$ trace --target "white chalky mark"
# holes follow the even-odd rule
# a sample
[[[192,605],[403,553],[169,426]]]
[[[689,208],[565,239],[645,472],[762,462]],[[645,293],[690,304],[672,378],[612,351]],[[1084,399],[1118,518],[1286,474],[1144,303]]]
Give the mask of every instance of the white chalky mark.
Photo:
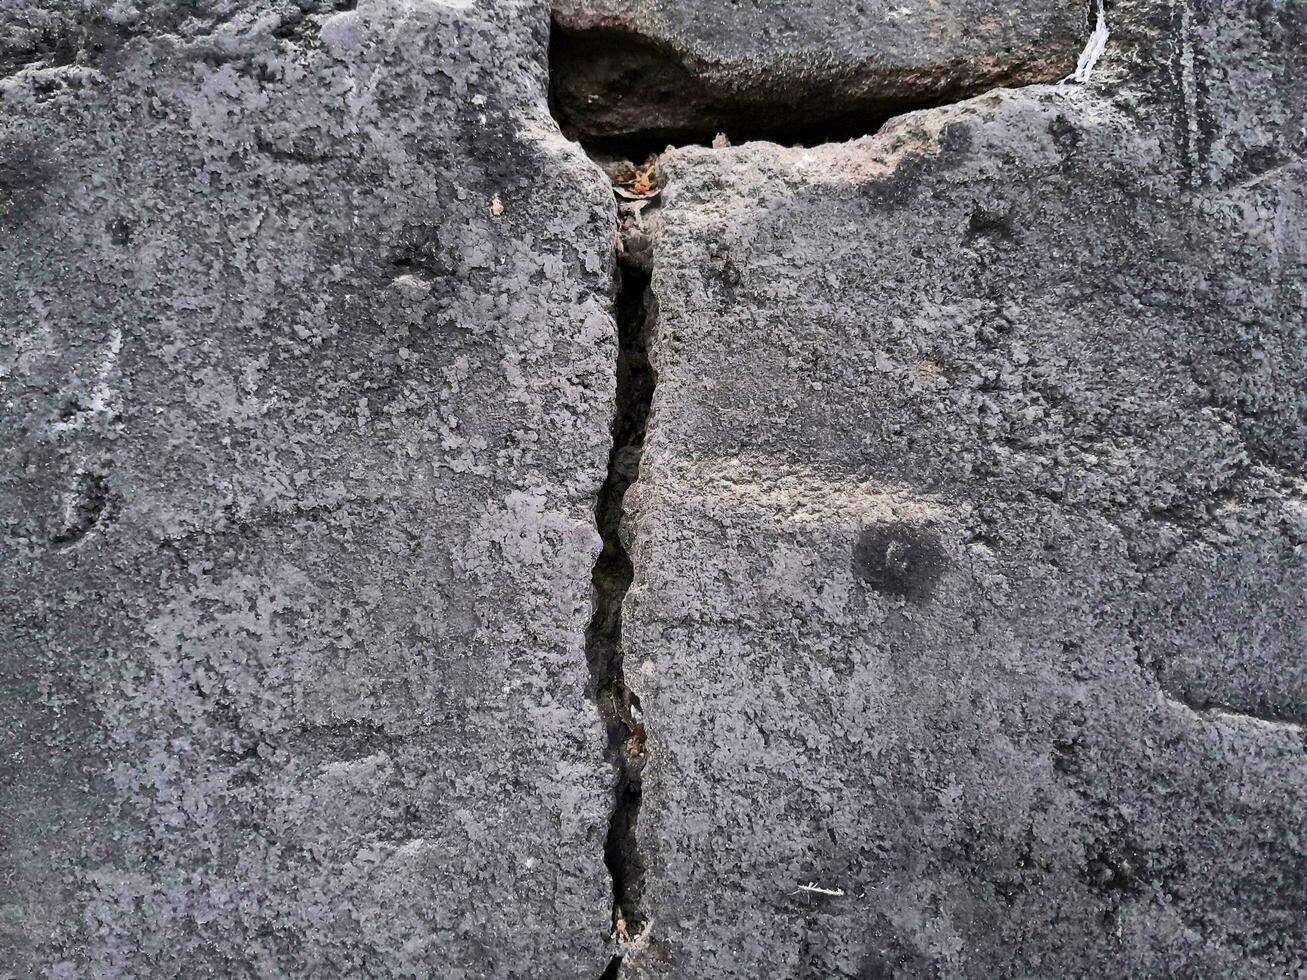
[[[1062,81],[1087,84],[1098,61],[1104,53],[1109,36],[1109,32],[1106,24],[1103,0],[1097,0],[1097,24],[1079,58],[1075,72]]]
[[[121,330],[115,327],[111,331],[107,347],[95,367],[94,380],[87,397],[87,403],[71,419],[54,422],[51,427],[55,432],[81,429],[89,417],[111,418],[120,412],[119,398],[108,382],[116,365],[122,346],[123,339]]]
[[[812,894],[817,894],[834,897],[843,897],[845,894],[844,890],[836,888],[832,889],[818,886],[815,882],[811,882],[799,886],[797,892]]]

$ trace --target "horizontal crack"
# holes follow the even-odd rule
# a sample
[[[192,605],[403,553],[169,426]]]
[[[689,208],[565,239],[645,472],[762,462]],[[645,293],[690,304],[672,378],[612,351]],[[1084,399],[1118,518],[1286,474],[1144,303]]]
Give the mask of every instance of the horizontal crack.
[[[899,66],[867,63],[834,67],[825,72],[774,72],[774,77],[721,65],[701,65],[663,41],[613,22],[576,26],[554,17],[550,39],[551,108],[565,135],[582,143],[592,154],[640,160],[671,145],[709,145],[719,132],[737,143],[760,139],[787,145],[812,146],[873,135],[889,120],[907,112],[955,103],[997,87],[1059,82],[1076,68],[1076,55],[1066,46],[1045,48],[1034,43],[993,57],[959,54],[925,65]]]

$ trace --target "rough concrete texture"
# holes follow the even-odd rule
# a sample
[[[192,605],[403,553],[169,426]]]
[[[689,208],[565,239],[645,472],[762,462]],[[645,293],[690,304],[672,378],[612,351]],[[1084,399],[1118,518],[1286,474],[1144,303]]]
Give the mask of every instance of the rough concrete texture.
[[[720,130],[735,139],[760,138],[813,142],[867,134],[893,112],[960,99],[999,85],[1057,80],[1072,71],[1088,30],[1087,5],[1081,0],[994,3],[990,0],[880,0],[796,3],[791,0],[735,0],[729,3],[700,3],[687,0],[557,0],[555,47],[556,105],[565,130],[593,139],[661,141],[706,143]]]
[[[1307,8],[1293,1],[1119,0],[1105,8],[1113,38],[1090,86],[1048,86],[1073,68],[1093,20],[1087,3],[567,0],[532,0],[0,0],[0,978],[391,977],[877,978],[1294,977],[1307,974],[1307,242]],[[657,166],[658,195],[623,177],[622,242],[608,181],[560,131],[631,152],[661,138],[807,141],[875,131],[889,113],[926,106],[849,144],[672,149]]]
[[[626,532],[636,572],[625,610],[626,681],[642,702],[649,744],[638,838],[646,866],[643,914],[655,924],[627,964],[632,977],[1294,977],[1307,972],[1307,661],[1304,302],[1307,297],[1307,194],[1297,153],[1306,88],[1297,69],[1307,18],[1299,4],[1177,15],[1136,5],[1102,89],[1028,87],[896,120],[871,139],[807,150],[760,144],[667,152],[652,247],[657,385],[640,482],[629,492]],[[1147,37],[1174,62],[1133,62]]]
[[[0,408],[0,504],[4,529],[0,685],[0,977],[521,977],[597,975],[606,963],[612,889],[601,859],[612,787],[582,648],[598,543],[590,508],[604,474],[612,396],[612,201],[605,182],[546,112],[548,12],[538,3],[359,2],[98,2],[0,4]]]

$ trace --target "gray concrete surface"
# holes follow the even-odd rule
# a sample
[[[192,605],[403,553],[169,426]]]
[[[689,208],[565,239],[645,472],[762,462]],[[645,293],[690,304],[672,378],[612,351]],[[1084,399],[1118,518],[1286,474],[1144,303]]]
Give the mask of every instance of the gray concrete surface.
[[[547,17],[540,5],[373,1],[352,10],[292,3],[5,5],[0,17],[8,73],[0,81],[0,279],[3,565],[0,714],[0,977],[522,977],[597,975],[607,962],[611,883],[600,859],[612,792],[582,647],[597,539],[590,508],[604,472],[612,386],[612,194],[581,152],[560,137],[545,107]]]
[[[763,144],[667,152],[653,244],[654,364],[659,376],[641,480],[631,492],[627,531],[636,571],[626,610],[627,680],[644,706],[649,745],[640,822],[649,938],[629,959],[631,977],[833,977],[1298,976],[1307,966],[1307,859],[1300,831],[1307,813],[1307,567],[1300,428],[1304,418],[1304,190],[1299,164],[1257,147],[1292,148],[1277,122],[1301,113],[1302,91],[1270,53],[1303,15],[1288,6],[1237,17],[1213,15],[1172,42],[1207,74],[1132,72],[1125,44],[1102,89],[1030,87],[900,119],[869,140],[805,150]]]
[[[1307,389],[1304,8],[1287,0],[1245,5],[1133,0],[1108,3],[1109,47],[1086,87],[1049,85],[1073,70],[1094,18],[1089,4],[565,1],[540,0],[10,0],[0,11],[0,978],[452,977],[819,978],[1297,977],[1307,970]],[[658,194],[617,214],[607,178],[559,128],[606,155],[727,136],[737,144],[672,148],[657,164]],[[658,377],[646,434],[644,412],[643,341]],[[623,328],[624,394],[617,395],[618,320]]]

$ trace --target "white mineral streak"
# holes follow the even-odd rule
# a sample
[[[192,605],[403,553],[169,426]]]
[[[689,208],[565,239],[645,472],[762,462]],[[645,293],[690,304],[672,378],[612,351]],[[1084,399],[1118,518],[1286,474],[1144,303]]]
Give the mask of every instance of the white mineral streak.
[[[1087,84],[1098,61],[1104,53],[1109,36],[1109,32],[1106,24],[1103,0],[1097,0],[1097,22],[1079,58],[1075,72],[1063,82],[1070,81],[1079,84]]]

